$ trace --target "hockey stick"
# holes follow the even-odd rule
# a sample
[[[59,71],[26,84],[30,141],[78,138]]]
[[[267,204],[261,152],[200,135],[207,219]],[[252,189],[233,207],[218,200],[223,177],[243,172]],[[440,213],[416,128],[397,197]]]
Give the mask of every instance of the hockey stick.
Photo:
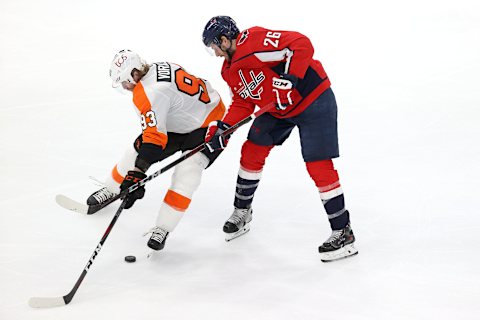
[[[100,241],[96,247],[92,255],[88,261],[80,276],[71,291],[67,295],[59,297],[34,297],[30,298],[28,303],[30,307],[35,308],[47,308],[66,305],[66,304],[70,303],[79,287],[85,277],[98,254],[116,222],[124,208],[126,203],[126,198],[121,204],[109,225]]]
[[[93,253],[70,292],[66,295],[58,297],[34,297],[30,298],[28,303],[31,308],[47,308],[61,306],[69,304],[73,298],[101,249],[124,208],[125,207],[127,198],[125,198],[118,209]],[[179,158],[131,187],[115,197],[116,199],[109,202],[110,203],[123,196],[135,190],[149,181],[202,150],[206,148],[206,143],[203,143],[195,148],[191,151],[183,155]],[[225,131],[222,135],[225,136],[232,133],[241,126],[256,118],[270,109],[273,105],[273,103],[260,109],[253,114],[237,123]]]
[[[29,306],[33,308],[47,308],[66,305],[70,303],[89,270],[95,259],[99,253],[106,240],[124,208],[127,200],[125,197],[118,209],[100,241],[96,247],[93,253],[71,291],[66,295],[58,297],[33,297],[29,299]],[[108,201],[110,203],[123,196],[135,190],[149,181],[173,167],[179,163],[192,156],[206,147],[205,142],[191,151],[183,155],[179,158],[136,184],[117,195],[114,200]],[[225,136],[232,133],[241,126],[245,124],[269,110],[273,104],[269,104],[248,117],[237,123],[225,131],[222,135]]]
[[[187,159],[190,157],[206,148],[206,143],[203,143],[164,167],[130,187],[130,188],[124,190],[115,196],[100,204],[96,205],[89,205],[83,204],[63,195],[56,195],[56,202],[61,206],[69,210],[87,214],[90,215],[95,213],[117,200],[132,192],[138,188],[144,185],[149,181]],[[221,134],[224,137],[231,134],[240,127],[268,111],[274,106],[274,103],[270,103],[261,108],[254,113],[233,125]]]

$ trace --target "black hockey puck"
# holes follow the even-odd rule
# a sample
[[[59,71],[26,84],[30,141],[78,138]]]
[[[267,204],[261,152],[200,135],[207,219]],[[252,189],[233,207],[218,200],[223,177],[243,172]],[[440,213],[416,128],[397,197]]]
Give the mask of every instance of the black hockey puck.
[[[136,257],[134,256],[128,255],[130,256],[125,256],[125,261],[131,263],[135,262],[136,261]]]

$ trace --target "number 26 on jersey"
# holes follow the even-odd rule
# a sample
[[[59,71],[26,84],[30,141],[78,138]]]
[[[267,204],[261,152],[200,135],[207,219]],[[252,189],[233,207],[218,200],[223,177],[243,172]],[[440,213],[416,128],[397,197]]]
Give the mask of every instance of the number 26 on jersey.
[[[281,32],[278,32],[268,31],[265,38],[263,43],[265,47],[270,45],[276,48],[278,48],[279,43],[279,39],[281,35]]]

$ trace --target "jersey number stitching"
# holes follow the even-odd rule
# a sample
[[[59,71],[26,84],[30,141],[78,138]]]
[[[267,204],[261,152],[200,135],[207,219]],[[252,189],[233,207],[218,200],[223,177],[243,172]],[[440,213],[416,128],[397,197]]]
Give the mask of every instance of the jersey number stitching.
[[[281,35],[281,32],[276,32],[268,31],[266,35],[266,37],[263,42],[264,46],[268,46],[269,44],[276,48],[278,48],[279,43],[279,39]],[[272,40],[273,39],[275,40]]]
[[[206,104],[210,103],[210,97],[209,97],[205,82],[201,79],[197,78],[189,73],[182,69],[175,70],[175,82],[178,90],[191,96],[194,96],[200,93],[198,100]]]
[[[141,122],[142,130],[146,130],[148,125],[149,128],[150,127],[154,127],[157,125],[157,121],[155,115],[156,114],[152,111],[148,111],[144,116],[142,113],[141,118]],[[148,122],[147,120],[148,117]]]

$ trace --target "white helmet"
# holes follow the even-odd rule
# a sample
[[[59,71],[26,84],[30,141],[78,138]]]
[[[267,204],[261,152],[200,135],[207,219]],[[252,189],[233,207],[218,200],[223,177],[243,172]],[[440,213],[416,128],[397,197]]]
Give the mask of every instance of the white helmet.
[[[132,76],[133,69],[136,69],[140,71],[144,70],[147,64],[139,55],[130,50],[120,50],[114,57],[111,64],[110,71],[110,76],[112,80],[112,86],[116,87],[120,86],[122,82],[127,81],[136,84]]]

